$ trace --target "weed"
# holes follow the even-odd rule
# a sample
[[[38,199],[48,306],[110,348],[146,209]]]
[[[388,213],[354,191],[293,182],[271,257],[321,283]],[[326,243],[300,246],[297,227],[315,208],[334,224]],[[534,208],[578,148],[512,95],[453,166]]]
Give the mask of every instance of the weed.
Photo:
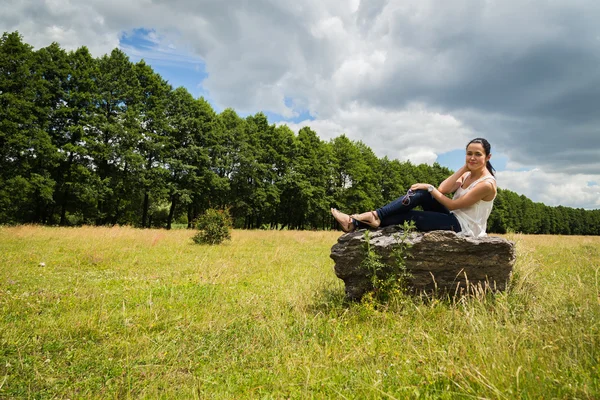
[[[370,231],[366,230],[364,235],[365,247],[365,257],[361,263],[361,267],[370,271],[371,282],[373,289],[371,293],[366,294],[363,298],[363,304],[376,303],[380,305],[386,303],[394,296],[404,294],[408,288],[408,280],[413,276],[407,271],[405,261],[408,256],[407,250],[411,247],[411,243],[406,241],[415,228],[414,222],[410,221],[404,223],[402,232],[394,235],[396,243],[392,251],[392,257],[393,261],[388,264],[382,261],[382,257],[374,251],[371,245]]]

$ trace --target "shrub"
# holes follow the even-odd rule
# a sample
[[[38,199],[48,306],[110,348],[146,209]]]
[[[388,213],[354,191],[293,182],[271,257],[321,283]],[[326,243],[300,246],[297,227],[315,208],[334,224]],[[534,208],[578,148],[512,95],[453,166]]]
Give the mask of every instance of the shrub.
[[[232,238],[230,232],[232,225],[231,217],[228,210],[218,210],[210,208],[196,220],[196,228],[200,231],[191,239],[198,244],[221,244],[224,240]]]

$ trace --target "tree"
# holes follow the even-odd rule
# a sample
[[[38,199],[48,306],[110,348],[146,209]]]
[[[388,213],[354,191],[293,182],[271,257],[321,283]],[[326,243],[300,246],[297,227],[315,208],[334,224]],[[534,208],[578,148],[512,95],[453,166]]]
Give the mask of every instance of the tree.
[[[0,41],[0,218],[8,223],[27,222],[46,222],[46,206],[52,202],[54,183],[49,174],[47,168],[52,161],[52,144],[39,119],[42,114],[39,109],[42,105],[39,99],[45,96],[43,84],[35,69],[36,63],[36,56],[31,47],[23,42],[17,31],[13,33],[4,33]]]
[[[330,142],[333,158],[333,191],[334,203],[337,208],[347,210],[352,213],[367,210],[372,210],[381,205],[383,201],[381,188],[378,184],[378,173],[379,163],[371,150],[361,142],[353,142],[343,135],[334,139]]]
[[[298,229],[313,228],[326,228],[330,219],[329,209],[333,200],[328,191],[331,180],[332,167],[330,162],[331,158],[330,147],[320,140],[315,132],[308,127],[304,127],[299,131],[291,170],[285,180],[286,194],[282,196],[287,199],[287,205],[285,213],[286,223]]]
[[[168,97],[172,88],[142,60],[135,65],[134,69],[139,85],[139,95],[140,103],[138,108],[139,114],[137,119],[139,126],[137,130],[139,133],[136,145],[136,153],[140,158],[136,164],[137,170],[136,174],[143,197],[141,223],[141,227],[149,227],[148,216],[151,195],[157,203],[163,201],[166,196],[166,182],[169,172],[165,161],[171,140],[167,116]]]
[[[259,113],[254,116],[246,117],[245,132],[239,154],[239,165],[232,177],[232,186],[234,199],[233,210],[234,219],[243,218],[243,228],[256,228],[261,226],[267,211],[272,210],[274,202],[278,200],[276,188],[271,186],[273,173],[269,170],[270,166],[266,163],[269,156],[269,148],[263,148],[268,136],[273,135],[270,131],[275,128],[269,125],[266,115]]]
[[[93,161],[93,168],[98,173],[99,184],[96,190],[98,201],[98,213],[96,217],[96,224],[101,225],[109,223],[114,224],[122,217],[127,206],[132,200],[134,186],[133,181],[132,170],[139,161],[139,156],[134,152],[139,136],[138,112],[136,108],[139,104],[139,84],[133,66],[126,55],[121,50],[115,49],[108,55],[104,55],[98,62],[99,73],[96,79],[98,91],[96,115],[94,122],[86,138],[86,146]]]
[[[87,145],[89,142],[87,136],[93,128],[97,102],[97,92],[96,79],[98,72],[96,61],[91,55],[86,47],[81,47],[67,56],[69,74],[65,84],[64,107],[60,108],[64,119],[63,131],[57,146],[61,155],[60,165],[56,170],[57,189],[54,196],[56,204],[60,206],[60,226],[72,223],[90,223],[97,213],[96,187],[98,187],[98,179],[89,157],[90,151]],[[70,222],[67,218],[68,214],[73,217]]]
[[[168,149],[166,163],[170,174],[167,184],[168,197],[170,205],[167,226],[169,230],[179,204],[187,207],[188,226],[191,226],[193,220],[203,211],[208,208],[209,196],[205,193],[210,190],[211,177],[210,162],[206,141],[213,122],[214,112],[203,99],[196,100],[183,88],[178,88],[171,94],[167,113],[172,134],[172,140]]]

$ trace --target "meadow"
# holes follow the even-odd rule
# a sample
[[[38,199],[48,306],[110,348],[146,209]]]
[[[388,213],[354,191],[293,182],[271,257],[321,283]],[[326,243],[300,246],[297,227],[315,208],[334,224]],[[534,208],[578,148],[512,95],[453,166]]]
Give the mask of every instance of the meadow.
[[[0,228],[0,398],[191,398],[204,399],[283,398],[402,399],[406,398],[525,399],[600,399],[600,237],[508,235],[517,244],[517,261],[509,291],[492,295],[454,299],[421,299],[398,294],[386,306],[374,307],[372,303],[345,303],[342,282],[335,276],[329,251],[341,232],[233,231],[232,240],[216,247],[192,244],[190,230],[140,230],[127,227],[96,227],[62,228],[21,226]]]

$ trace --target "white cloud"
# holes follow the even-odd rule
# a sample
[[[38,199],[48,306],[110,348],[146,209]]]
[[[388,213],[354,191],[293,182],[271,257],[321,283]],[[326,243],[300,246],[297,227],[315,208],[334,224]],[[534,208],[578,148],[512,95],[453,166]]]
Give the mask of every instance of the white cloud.
[[[326,119],[321,118],[314,121],[303,121],[299,123],[286,123],[296,132],[304,126],[310,126],[324,140],[328,140],[345,133],[351,140],[361,140],[375,151],[380,156],[387,156],[392,159],[409,160],[414,163],[433,163],[439,154],[463,147],[474,134],[458,120],[452,116],[429,110],[422,104],[411,104],[404,110],[399,111],[363,106],[355,102]]]
[[[589,182],[596,182],[599,175],[577,174],[551,173],[545,172],[539,169],[533,169],[528,171],[502,171],[497,173],[498,186],[526,196],[534,201],[543,203],[550,206],[556,206],[560,205],[564,206],[589,209],[600,208],[600,185],[589,185]]]
[[[103,55],[118,46],[120,27],[111,28],[106,23],[106,17],[91,3],[72,1],[50,1],[21,0],[10,2],[2,7],[3,11],[0,17],[0,31],[11,31],[18,30],[24,37],[26,42],[37,48],[44,47],[56,41],[65,49],[72,50],[84,45],[96,56]]]

